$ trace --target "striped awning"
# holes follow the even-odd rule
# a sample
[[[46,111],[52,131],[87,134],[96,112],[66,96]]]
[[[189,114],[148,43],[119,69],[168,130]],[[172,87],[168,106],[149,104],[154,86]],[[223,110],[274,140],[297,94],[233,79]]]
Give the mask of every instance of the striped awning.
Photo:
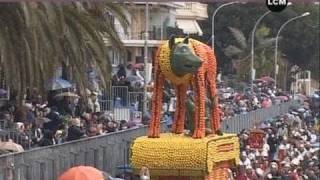
[[[181,29],[182,29],[185,34],[198,34],[200,36],[204,35],[203,34],[203,33],[199,25],[196,20],[184,19],[177,19],[176,22],[177,22],[177,26]]]

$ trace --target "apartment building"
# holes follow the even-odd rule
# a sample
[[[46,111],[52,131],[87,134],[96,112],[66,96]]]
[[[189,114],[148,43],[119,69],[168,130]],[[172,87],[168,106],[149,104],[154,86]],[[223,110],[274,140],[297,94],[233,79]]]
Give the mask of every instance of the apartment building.
[[[184,35],[195,34],[202,35],[202,31],[197,21],[208,19],[207,10],[207,5],[202,3],[194,2],[149,2],[149,29],[148,33],[149,37],[148,42],[148,62],[150,63],[149,70],[152,66],[152,62],[157,48],[163,41],[168,39],[170,35],[175,33],[175,30],[180,30]],[[145,30],[146,21],[145,12],[146,5],[145,2],[127,3],[128,6],[126,14],[130,22],[130,26],[127,30],[127,35],[119,22],[115,18],[115,27],[127,50],[127,59],[121,59],[117,54],[113,53],[111,54],[113,61],[114,73],[117,69],[116,67],[120,64],[131,64],[144,63]],[[105,44],[110,46],[110,41]]]

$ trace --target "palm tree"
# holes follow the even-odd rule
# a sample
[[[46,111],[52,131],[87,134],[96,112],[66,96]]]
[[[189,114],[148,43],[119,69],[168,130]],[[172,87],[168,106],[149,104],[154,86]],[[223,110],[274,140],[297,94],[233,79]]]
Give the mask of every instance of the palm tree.
[[[246,38],[242,31],[235,28],[229,27],[231,33],[235,40],[235,45],[231,45],[227,46],[224,50],[225,55],[232,59],[233,59],[233,65],[236,70],[239,77],[243,79],[249,75],[248,72],[250,72],[250,54],[251,48],[250,44],[251,42],[251,38]],[[273,45],[275,41],[275,38],[269,38],[270,33],[270,29],[264,26],[263,26],[257,30],[256,34],[256,38],[257,42],[255,48],[255,67],[257,71],[257,76],[264,74],[271,73],[273,69],[273,56],[274,50]]]
[[[42,90],[47,79],[52,78],[57,67],[61,66],[61,64],[68,64],[75,81],[81,89],[87,86],[88,82],[85,75],[87,67],[94,65],[100,76],[103,86],[110,79],[111,65],[107,55],[108,50],[116,50],[121,51],[124,49],[116,31],[113,23],[111,15],[117,18],[125,29],[128,25],[128,21],[124,13],[124,8],[121,4],[105,3],[72,2],[63,4],[56,2],[24,2],[20,3],[0,3],[0,71],[4,72],[6,80],[11,89],[16,89],[19,93],[20,101],[25,93],[27,87],[37,87]],[[103,41],[103,37],[113,42],[112,49],[107,49]]]

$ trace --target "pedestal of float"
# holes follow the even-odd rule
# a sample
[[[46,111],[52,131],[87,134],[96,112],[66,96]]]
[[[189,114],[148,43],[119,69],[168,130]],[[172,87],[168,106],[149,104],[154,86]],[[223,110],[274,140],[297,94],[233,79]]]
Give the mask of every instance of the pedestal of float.
[[[136,139],[132,147],[132,153],[131,162],[135,173],[139,174],[140,169],[143,167],[147,167],[153,180],[169,180],[173,179],[180,180],[210,180],[214,178],[216,180],[223,180],[225,175],[225,167],[231,167],[238,164],[240,151],[238,137],[234,134],[225,134],[221,136],[216,135],[207,137],[202,139],[194,139],[188,136],[166,133],[160,135],[160,138],[150,138],[143,136]]]

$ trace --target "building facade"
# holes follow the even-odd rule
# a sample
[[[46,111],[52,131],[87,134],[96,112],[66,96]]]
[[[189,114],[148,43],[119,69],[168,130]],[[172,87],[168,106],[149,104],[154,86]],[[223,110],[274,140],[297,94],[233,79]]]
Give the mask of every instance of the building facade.
[[[207,5],[202,3],[194,2],[149,2],[149,16],[148,47],[148,63],[150,63],[150,68],[157,48],[164,40],[167,40],[172,34],[176,34],[181,31],[183,35],[195,34],[202,35],[202,30],[196,21],[208,19],[207,10]],[[115,18],[115,26],[120,37],[127,51],[127,59],[120,58],[120,56],[114,53],[110,54],[113,66],[113,73],[116,73],[119,64],[125,64],[123,65],[131,64],[144,63],[145,30],[146,22],[146,6],[145,2],[136,2],[132,3],[128,3],[126,14],[131,25],[127,29],[127,34],[124,30],[120,23]],[[107,46],[111,46],[110,42],[105,41]],[[147,74],[151,76],[151,72]],[[147,78],[151,80],[151,77]]]

